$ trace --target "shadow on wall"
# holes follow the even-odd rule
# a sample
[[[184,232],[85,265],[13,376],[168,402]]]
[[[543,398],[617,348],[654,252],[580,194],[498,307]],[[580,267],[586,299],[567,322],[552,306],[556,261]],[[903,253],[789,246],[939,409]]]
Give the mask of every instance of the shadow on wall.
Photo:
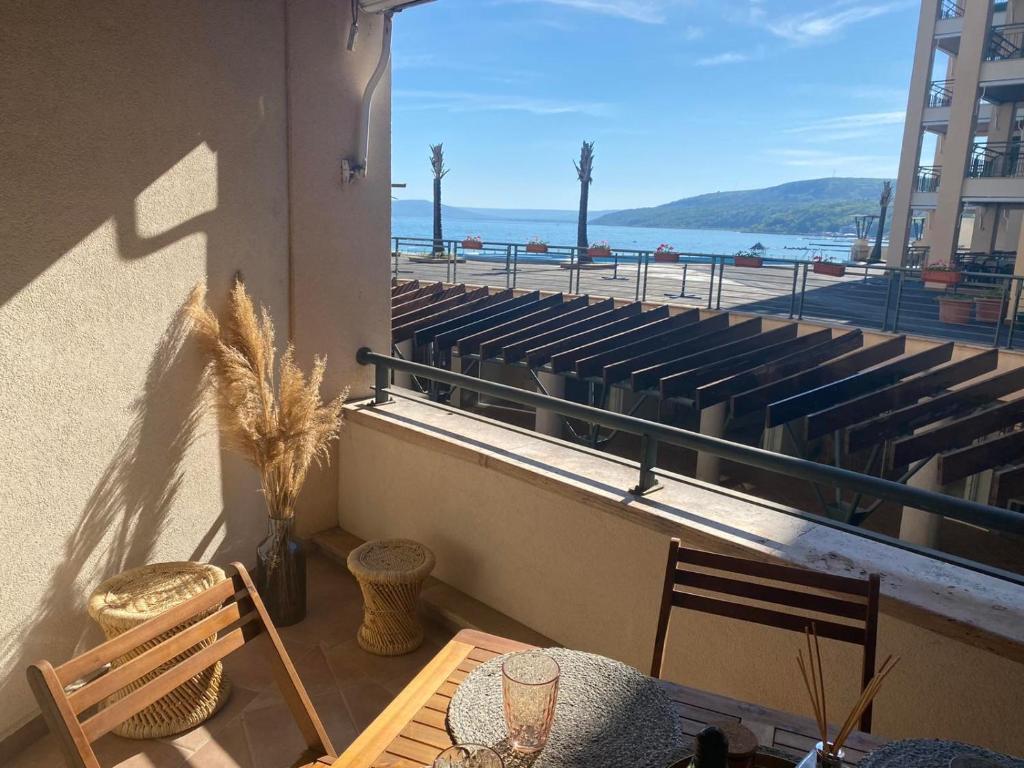
[[[190,327],[182,307],[164,335],[150,365],[142,392],[132,405],[134,419],[88,501],[76,527],[67,538],[61,563],[56,567],[35,615],[5,635],[0,646],[0,662],[12,679],[0,681],[0,687],[22,686],[25,667],[44,657],[58,663],[103,639],[97,627],[86,616],[87,597],[102,580],[123,570],[150,562],[185,476],[184,463],[187,450],[201,433],[204,412],[203,381],[196,342],[188,340]],[[220,562],[221,548],[230,548],[234,532],[247,527],[248,512],[235,505],[225,505],[190,557]],[[220,549],[206,552],[221,529],[227,532]]]

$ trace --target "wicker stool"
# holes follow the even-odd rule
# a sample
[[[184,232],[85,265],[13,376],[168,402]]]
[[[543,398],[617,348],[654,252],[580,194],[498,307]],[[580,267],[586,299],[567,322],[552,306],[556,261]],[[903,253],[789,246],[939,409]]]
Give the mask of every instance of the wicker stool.
[[[357,635],[358,645],[368,652],[384,656],[402,655],[419,647],[423,639],[423,630],[416,616],[417,601],[423,582],[434,567],[435,557],[423,544],[401,538],[368,542],[353,550],[347,560],[348,568],[359,582],[364,599],[364,618]]]
[[[212,565],[189,562],[147,564],[108,579],[96,589],[89,601],[89,613],[99,623],[108,640],[166,611],[224,580],[226,576],[223,570]],[[145,739],[167,737],[195,727],[213,715],[227,700],[230,688],[221,663],[217,662],[115,728],[114,733],[128,738]],[[182,625],[137,648],[114,662],[114,666],[120,666],[167,638],[183,630],[188,625]],[[123,698],[167,669],[166,663],[108,699],[108,704]],[[210,645],[217,639],[215,634],[179,657],[189,656]],[[190,624],[204,617],[199,615]]]

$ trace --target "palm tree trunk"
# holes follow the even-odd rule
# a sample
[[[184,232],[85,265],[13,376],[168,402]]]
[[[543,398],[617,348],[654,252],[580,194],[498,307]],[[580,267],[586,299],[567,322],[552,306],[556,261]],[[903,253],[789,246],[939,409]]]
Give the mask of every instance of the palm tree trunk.
[[[880,215],[875,238],[875,242],[869,257],[869,262],[881,262],[881,254],[882,242],[887,212],[887,205],[882,205],[880,211]]]
[[[435,256],[441,256],[444,252],[444,242],[442,224],[441,180],[441,178],[435,177],[433,183],[433,250]]]
[[[581,187],[579,209],[577,241],[577,248],[585,250],[589,244],[587,224],[588,215],[589,193],[589,183],[585,182],[581,182]]]

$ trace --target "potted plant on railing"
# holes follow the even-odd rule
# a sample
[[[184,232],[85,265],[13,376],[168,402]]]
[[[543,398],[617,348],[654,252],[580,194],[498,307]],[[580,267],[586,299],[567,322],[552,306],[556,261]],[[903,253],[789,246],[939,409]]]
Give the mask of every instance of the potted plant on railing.
[[[976,319],[980,322],[987,323],[999,323],[1003,316],[1004,295],[1002,290],[990,290],[975,296],[974,301]]]
[[[209,354],[208,379],[225,443],[256,466],[268,514],[268,536],[257,547],[256,587],[276,625],[287,626],[301,621],[306,615],[306,562],[302,544],[292,537],[296,502],[312,463],[329,464],[331,443],[338,438],[342,408],[348,389],[326,405],[321,401],[320,386],[325,374],[325,358],[315,357],[308,381],[295,362],[292,344],[288,345],[278,364],[275,377],[275,331],[270,315],[264,307],[258,316],[241,280],[237,280],[230,296],[230,305],[223,325],[205,303],[205,286],[199,284],[193,291],[188,308],[194,329]]]
[[[813,270],[815,273],[827,275],[835,277],[842,277],[845,275],[846,265],[834,262],[832,257],[826,257],[821,254],[816,254],[813,258]]]
[[[737,267],[760,268],[763,266],[763,256],[751,251],[739,251],[734,256],[734,265]]]
[[[672,245],[662,242],[654,252],[655,262],[670,263],[678,263],[680,255]]]
[[[477,235],[468,235],[462,240],[461,244],[464,249],[472,249],[479,250],[483,248],[483,241],[481,236]]]
[[[922,281],[926,284],[931,283],[946,286],[950,286],[959,284],[961,277],[961,273],[960,269],[947,263],[935,263],[929,264],[922,268]]]
[[[971,312],[974,302],[973,297],[952,293],[943,295],[938,298],[939,304],[939,318],[941,322],[953,324],[968,324],[971,319]]]
[[[612,253],[611,247],[607,241],[600,241],[591,244],[588,248],[586,255],[590,258],[610,257]]]
[[[548,252],[548,243],[544,240],[537,236],[535,236],[526,244],[526,251],[529,253],[534,253],[543,254]]]

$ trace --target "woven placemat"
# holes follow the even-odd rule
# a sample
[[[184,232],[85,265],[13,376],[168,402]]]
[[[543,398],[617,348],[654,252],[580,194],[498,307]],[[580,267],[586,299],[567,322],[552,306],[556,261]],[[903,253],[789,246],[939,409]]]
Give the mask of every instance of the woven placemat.
[[[860,762],[859,768],[945,768],[953,758],[961,756],[971,756],[986,759],[1003,768],[1024,768],[1024,760],[993,752],[980,747],[947,740],[904,740],[890,743],[875,751]]]
[[[690,741],[684,737],[679,720],[666,694],[655,681],[625,664],[596,655],[558,648],[544,651],[557,661],[561,670],[555,720],[548,743],[541,752],[527,757],[513,752],[508,743],[503,711],[501,666],[506,656],[499,656],[479,666],[458,687],[448,708],[448,729],[455,743],[476,743],[491,746],[501,755],[507,768],[530,766],[534,768],[663,768],[682,758]]]

